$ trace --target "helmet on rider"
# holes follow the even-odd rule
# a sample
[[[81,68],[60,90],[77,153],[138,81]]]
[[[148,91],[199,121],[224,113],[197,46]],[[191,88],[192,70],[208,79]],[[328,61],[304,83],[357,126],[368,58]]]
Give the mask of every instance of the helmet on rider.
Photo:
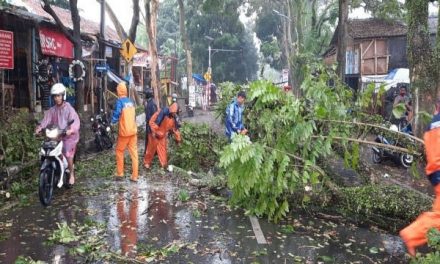
[[[66,90],[65,86],[61,83],[57,83],[53,85],[50,92],[51,96],[60,95],[62,95],[63,100],[66,100]]]
[[[153,91],[151,88],[147,88],[146,90],[145,88],[144,95],[145,93],[145,98],[148,99],[152,98],[154,96]]]
[[[174,93],[172,95],[172,101],[175,102],[177,101],[177,95],[178,94]]]

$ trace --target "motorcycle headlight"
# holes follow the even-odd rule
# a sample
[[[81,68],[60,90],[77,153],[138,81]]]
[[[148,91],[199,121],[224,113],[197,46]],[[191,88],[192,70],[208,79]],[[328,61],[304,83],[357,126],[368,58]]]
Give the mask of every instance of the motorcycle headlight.
[[[58,128],[55,128],[51,129],[46,129],[45,132],[47,138],[52,139],[56,139],[58,137],[59,133],[59,129]]]
[[[94,118],[92,116],[90,119],[91,122],[94,122]]]
[[[106,128],[107,133],[108,132],[112,131],[111,130],[111,129],[108,125]]]

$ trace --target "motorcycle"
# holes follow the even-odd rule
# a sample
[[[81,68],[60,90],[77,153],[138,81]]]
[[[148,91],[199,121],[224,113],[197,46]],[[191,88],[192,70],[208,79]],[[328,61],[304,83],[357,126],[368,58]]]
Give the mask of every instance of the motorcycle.
[[[107,149],[111,149],[113,147],[114,139],[114,138],[110,124],[108,121],[105,112],[104,114],[102,108],[100,112],[100,113],[90,119],[92,123],[92,128],[95,135],[95,140],[94,140],[97,151],[102,151]]]
[[[412,164],[415,158],[411,155],[406,153],[402,153],[390,150],[383,149],[378,147],[372,147],[373,154],[372,159],[374,163],[378,164],[387,159],[393,160],[397,164],[399,164],[408,169]],[[403,146],[397,141],[385,138],[383,135],[378,135],[374,141],[378,143],[399,147]],[[400,131],[396,125],[391,125],[390,130],[395,131]]]
[[[188,117],[194,117],[194,110],[193,106],[192,106],[188,104],[186,105],[184,106],[186,106],[186,110]]]
[[[55,125],[50,125],[44,129],[45,139],[40,150],[40,163],[39,186],[39,198],[41,203],[45,206],[50,204],[53,196],[54,184],[59,188],[63,186],[69,189],[70,170],[69,172],[67,158],[62,154],[63,144],[62,138],[66,135],[66,129],[75,121],[71,119],[68,123],[66,128],[62,129]]]

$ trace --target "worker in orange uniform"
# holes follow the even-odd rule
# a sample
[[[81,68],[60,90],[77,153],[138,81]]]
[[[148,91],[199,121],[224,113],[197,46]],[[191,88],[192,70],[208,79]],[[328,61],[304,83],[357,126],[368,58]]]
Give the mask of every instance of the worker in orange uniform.
[[[434,116],[427,130],[424,135],[424,139],[427,163],[425,170],[428,177],[435,191],[435,199],[433,205],[432,211],[423,213],[412,223],[407,227],[400,231],[400,235],[407,247],[408,252],[411,256],[415,256],[416,252],[416,248],[427,243],[427,232],[432,228],[436,228],[440,230],[440,153],[440,99],[438,99],[435,106]]]
[[[111,123],[116,124],[119,120],[119,127],[118,138],[116,148],[116,156],[117,172],[116,179],[118,180],[123,179],[124,173],[124,153],[126,148],[128,147],[132,162],[132,174],[130,180],[137,183],[138,177],[138,163],[137,140],[137,126],[135,120],[135,107],[133,101],[127,97],[127,88],[124,82],[120,82],[117,87],[118,100],[117,100]]]
[[[182,141],[181,136],[178,128],[178,124],[176,120],[178,109],[177,103],[173,103],[169,108],[167,107],[163,108],[161,111],[157,111],[151,118],[149,122],[152,133],[152,142],[148,144],[144,165],[146,169],[150,169],[152,160],[157,152],[160,163],[163,168],[167,168],[167,143],[168,133],[172,132],[178,144]]]

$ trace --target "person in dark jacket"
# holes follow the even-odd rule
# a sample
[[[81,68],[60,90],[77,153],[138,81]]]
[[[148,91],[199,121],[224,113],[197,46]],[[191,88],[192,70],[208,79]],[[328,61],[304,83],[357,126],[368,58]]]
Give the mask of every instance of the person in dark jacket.
[[[146,132],[145,145],[144,158],[144,162],[145,164],[146,155],[146,151],[148,147],[148,143],[152,141],[151,139],[152,135],[151,126],[150,128],[149,122],[151,118],[158,109],[158,108],[154,100],[154,94],[152,89],[148,87],[145,91],[145,97],[146,101],[144,103],[145,114],[146,120]]]

